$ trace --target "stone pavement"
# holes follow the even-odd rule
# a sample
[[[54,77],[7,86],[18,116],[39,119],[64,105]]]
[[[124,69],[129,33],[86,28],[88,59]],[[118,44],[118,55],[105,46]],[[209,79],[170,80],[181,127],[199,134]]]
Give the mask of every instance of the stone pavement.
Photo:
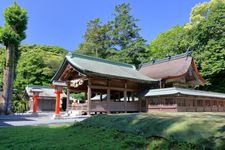
[[[63,113],[62,114],[60,119],[52,119],[54,113],[52,112],[41,112],[37,114],[39,115],[34,115],[31,113],[18,114],[10,115],[0,115],[0,127],[15,126],[32,126],[43,125],[60,124],[73,124],[73,123],[81,121],[87,118],[89,116],[76,116],[70,117],[65,115],[67,114]]]

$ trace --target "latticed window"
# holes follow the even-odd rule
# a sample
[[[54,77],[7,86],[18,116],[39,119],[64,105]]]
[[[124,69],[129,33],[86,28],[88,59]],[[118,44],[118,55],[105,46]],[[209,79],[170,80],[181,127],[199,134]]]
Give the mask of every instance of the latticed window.
[[[186,104],[185,99],[178,99],[178,106],[186,106]]]
[[[203,106],[203,101],[201,100],[197,100],[197,106]]]
[[[174,99],[172,98],[166,98],[165,101],[165,105],[174,105],[176,103]]]

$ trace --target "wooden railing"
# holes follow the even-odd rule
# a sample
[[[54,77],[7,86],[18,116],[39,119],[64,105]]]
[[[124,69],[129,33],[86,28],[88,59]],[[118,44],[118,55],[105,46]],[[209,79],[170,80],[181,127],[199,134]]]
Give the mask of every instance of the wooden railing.
[[[140,107],[139,109],[140,106],[138,101],[132,102],[127,102],[126,105],[126,110],[125,107],[125,103],[123,102],[117,102],[111,101],[109,102],[109,106],[107,105],[107,101],[91,101],[91,110],[89,111],[94,112],[107,112],[107,110],[108,108],[110,112],[122,112],[126,111],[130,112],[139,111]],[[87,111],[87,103],[79,103],[71,107],[69,107],[73,110]]]

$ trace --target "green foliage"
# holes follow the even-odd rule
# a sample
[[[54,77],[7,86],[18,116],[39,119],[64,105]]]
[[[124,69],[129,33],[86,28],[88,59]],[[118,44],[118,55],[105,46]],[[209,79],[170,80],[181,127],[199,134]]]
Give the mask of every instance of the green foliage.
[[[200,23],[201,23],[201,21],[205,20],[211,11],[211,9],[214,9],[218,5],[223,4],[225,3],[224,0],[210,0],[212,1],[200,3],[196,5],[192,8],[192,10],[190,14],[190,18],[188,23],[184,26],[186,26],[186,28],[192,29],[190,28],[194,27]]]
[[[150,59],[148,59],[148,61],[152,59],[161,58],[163,58],[167,56],[168,55],[173,55],[185,52],[187,49],[187,48],[191,46],[191,39],[189,39],[188,34],[188,30],[183,27],[185,26],[175,26],[170,29],[166,31],[161,33],[153,40],[150,43],[147,47],[147,49]]]
[[[27,100],[21,99],[23,100],[13,100],[12,111],[15,113],[22,113],[26,111],[27,111],[28,104]]]
[[[6,25],[0,28],[0,43],[4,43],[2,44],[7,45],[10,43],[12,43],[19,44],[20,40],[20,36],[13,30],[11,28],[7,23]]]
[[[195,6],[193,8],[190,15],[190,20],[187,24],[180,26],[176,26],[164,32],[159,34],[155,39],[151,41],[147,47],[148,58],[147,60],[158,58],[162,58],[167,55],[171,55],[178,54],[184,52],[189,48],[193,51],[193,55],[200,71],[200,72],[207,81],[207,85],[203,87],[199,87],[202,89],[215,91],[220,92],[225,92],[225,66],[225,51],[224,47],[225,39],[225,0],[211,0],[211,1],[203,3],[198,4]]]
[[[192,29],[192,37],[196,40],[196,44],[193,50],[194,50],[194,56],[196,57],[197,63],[199,67],[201,70],[201,72],[208,82],[208,86],[205,87],[206,89],[215,91],[224,92],[225,90],[225,78],[224,80],[225,72],[225,18],[225,2],[221,2],[220,4],[214,5],[213,6],[207,16],[197,25]]]
[[[139,34],[140,28],[136,25],[137,19],[130,15],[130,8],[129,4],[123,3],[115,7],[114,19],[105,24],[101,23],[99,18],[90,21],[87,25],[87,29],[84,36],[84,42],[80,44],[76,52],[88,55],[104,58],[116,61],[124,62],[133,64],[137,65],[140,64],[145,57],[145,41]]]
[[[26,10],[21,8],[21,7],[18,6],[16,2],[13,3],[13,4],[4,10],[4,13],[5,19],[8,25],[9,24],[12,28],[13,26],[14,30],[18,31],[18,33],[20,33],[24,31],[25,29],[26,31],[27,18],[27,14]]]
[[[84,42],[80,44],[76,52],[79,53],[87,55],[94,56],[98,57],[105,58],[107,54],[107,50],[109,47],[109,38],[108,33],[109,29],[109,25],[107,24],[102,25],[99,18],[96,18],[87,23],[87,29],[84,36]]]
[[[80,101],[84,101],[85,99],[85,93],[81,92],[83,93],[71,93],[71,96],[76,99]]]
[[[0,28],[0,42],[4,44],[6,46],[10,44],[14,44],[18,45],[26,36],[24,31],[26,30],[27,22],[27,14],[26,10],[18,6],[16,2],[15,1],[12,5],[5,9],[3,14],[6,22],[4,26]]]
[[[111,21],[112,30],[111,28],[110,33],[110,34],[112,37],[111,41],[115,48],[119,50],[122,50],[127,48],[133,40],[140,38],[138,31],[140,31],[140,28],[138,28],[135,22],[137,21],[139,21],[129,14],[131,9],[129,4],[127,4],[123,3],[123,4],[118,5],[115,7],[114,20]]]
[[[15,81],[14,88],[20,91],[23,91],[26,85],[32,84],[35,85],[49,85],[51,79],[57,70],[60,64],[67,52],[67,51],[59,47],[55,46],[30,45],[23,45],[19,47],[18,52],[18,62],[16,68],[16,76]],[[1,81],[3,74],[3,68],[5,61],[5,51],[0,51],[0,80],[2,85],[2,79]]]
[[[127,4],[123,3],[123,4],[118,5],[115,7],[114,20],[110,21],[111,29],[109,32],[111,41],[111,47],[119,51],[119,52],[115,54],[118,56],[112,56],[117,58],[116,59],[116,60],[122,62],[129,63],[137,65],[141,63],[143,58],[143,54],[145,53],[145,40],[141,37],[139,33],[140,29],[136,24],[138,20],[134,18],[134,17],[130,15],[130,11],[131,9],[129,4]]]

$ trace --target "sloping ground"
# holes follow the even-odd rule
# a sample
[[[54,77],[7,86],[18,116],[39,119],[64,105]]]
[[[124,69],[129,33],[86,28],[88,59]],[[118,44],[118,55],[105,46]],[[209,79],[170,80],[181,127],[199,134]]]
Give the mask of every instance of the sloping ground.
[[[144,137],[128,133],[121,133],[115,130],[111,129],[107,130],[100,128],[92,127],[88,127],[78,123],[73,126],[34,126],[12,127],[8,127],[0,128],[0,150],[110,150],[129,149],[127,150],[136,149],[146,149],[148,142]]]
[[[201,147],[201,149],[225,149],[225,113],[154,113],[148,114],[142,113],[144,114],[130,114],[108,115],[102,115],[94,116],[88,119],[83,122],[87,125],[106,128],[111,128],[115,129],[119,131],[137,134],[148,138],[153,137],[161,137],[171,141],[177,140],[195,144]]]

